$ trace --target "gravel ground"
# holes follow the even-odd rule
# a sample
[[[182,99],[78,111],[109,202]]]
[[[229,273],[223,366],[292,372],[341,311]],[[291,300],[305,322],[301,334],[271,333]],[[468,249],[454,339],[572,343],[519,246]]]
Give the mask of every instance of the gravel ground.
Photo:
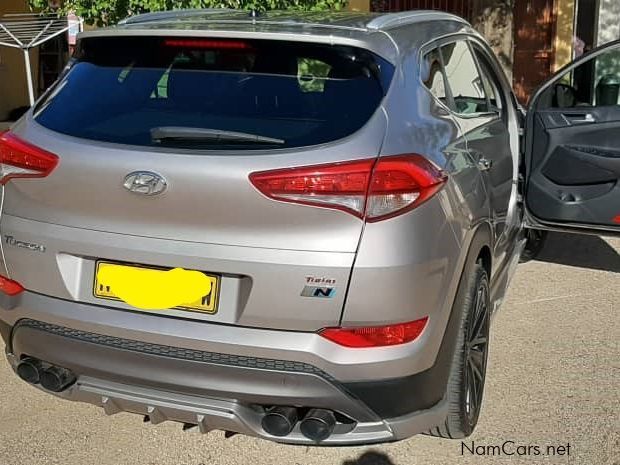
[[[12,375],[6,362],[0,361],[0,465],[74,464],[123,465],[202,465],[213,464],[344,465],[539,464],[620,465],[620,240],[553,234],[539,260],[520,266],[507,301],[493,323],[493,337],[484,407],[477,432],[464,443],[419,436],[399,443],[365,448],[315,448],[284,446],[241,436],[225,439],[219,431],[203,435],[182,432],[176,424],[143,425],[140,417],[127,414],[106,417],[99,408],[63,402],[25,385]],[[499,455],[491,447],[504,445],[504,451],[515,455]],[[556,455],[549,454],[548,445],[556,449]],[[467,451],[475,448],[475,455]]]

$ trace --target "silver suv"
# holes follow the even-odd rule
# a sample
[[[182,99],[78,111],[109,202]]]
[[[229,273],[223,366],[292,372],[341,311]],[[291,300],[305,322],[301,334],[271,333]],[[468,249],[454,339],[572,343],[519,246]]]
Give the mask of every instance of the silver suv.
[[[0,136],[2,199],[0,281],[0,329],[11,365],[22,380],[66,399],[100,405],[106,413],[135,412],[153,423],[175,421],[204,432],[216,429],[288,443],[338,445],[395,441],[422,432],[458,439],[471,434],[478,420],[483,395],[491,316],[501,303],[525,242],[524,221],[538,228],[617,232],[620,228],[620,112],[617,83],[607,77],[617,60],[601,75],[592,61],[618,52],[619,44],[592,53],[549,81],[534,98],[526,121],[488,44],[462,19],[442,13],[419,11],[381,15],[342,13],[326,15],[207,10],[138,15],[115,27],[81,34],[75,55],[60,79],[12,129]],[[580,63],[589,64],[596,82],[578,85]]]

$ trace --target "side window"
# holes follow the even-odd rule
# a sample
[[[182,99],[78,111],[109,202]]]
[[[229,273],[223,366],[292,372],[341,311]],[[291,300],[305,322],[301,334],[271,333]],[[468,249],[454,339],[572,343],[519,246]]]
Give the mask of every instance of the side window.
[[[480,67],[481,76],[484,90],[489,100],[490,107],[489,110],[500,114],[505,105],[504,99],[499,82],[499,79],[489,62],[488,56],[474,44],[472,44],[473,49]]]
[[[425,67],[422,71],[422,79],[425,85],[435,97],[448,106],[447,96],[442,64],[439,49],[435,49],[424,56],[423,63]]]
[[[479,113],[484,113],[489,111],[488,104],[484,89],[484,83],[478,72],[476,62],[467,44],[464,40],[441,46],[441,51],[444,64],[446,77],[451,91],[454,102],[454,110],[457,114],[464,115],[471,115]]]
[[[553,85],[547,89],[539,99],[537,109],[554,108],[597,107],[613,106],[620,105],[620,50],[617,46],[583,63],[565,74]]]

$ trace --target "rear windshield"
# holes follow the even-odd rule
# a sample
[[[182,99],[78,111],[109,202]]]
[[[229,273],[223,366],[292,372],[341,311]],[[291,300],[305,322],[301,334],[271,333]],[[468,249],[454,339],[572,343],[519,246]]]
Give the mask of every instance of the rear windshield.
[[[321,144],[348,136],[363,126],[377,109],[389,85],[394,70],[392,65],[369,51],[353,47],[278,41],[164,37],[83,38],[77,49],[73,66],[35,110],[35,121],[52,130],[84,139],[142,146],[159,146],[209,150],[283,148]]]

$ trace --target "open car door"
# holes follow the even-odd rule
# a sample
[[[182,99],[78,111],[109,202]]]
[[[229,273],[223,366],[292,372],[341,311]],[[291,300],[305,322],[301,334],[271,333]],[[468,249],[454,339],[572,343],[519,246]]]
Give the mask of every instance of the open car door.
[[[599,233],[620,233],[620,40],[599,48],[576,60],[558,72],[539,89],[530,102],[525,129],[525,221],[529,228],[552,229]]]

